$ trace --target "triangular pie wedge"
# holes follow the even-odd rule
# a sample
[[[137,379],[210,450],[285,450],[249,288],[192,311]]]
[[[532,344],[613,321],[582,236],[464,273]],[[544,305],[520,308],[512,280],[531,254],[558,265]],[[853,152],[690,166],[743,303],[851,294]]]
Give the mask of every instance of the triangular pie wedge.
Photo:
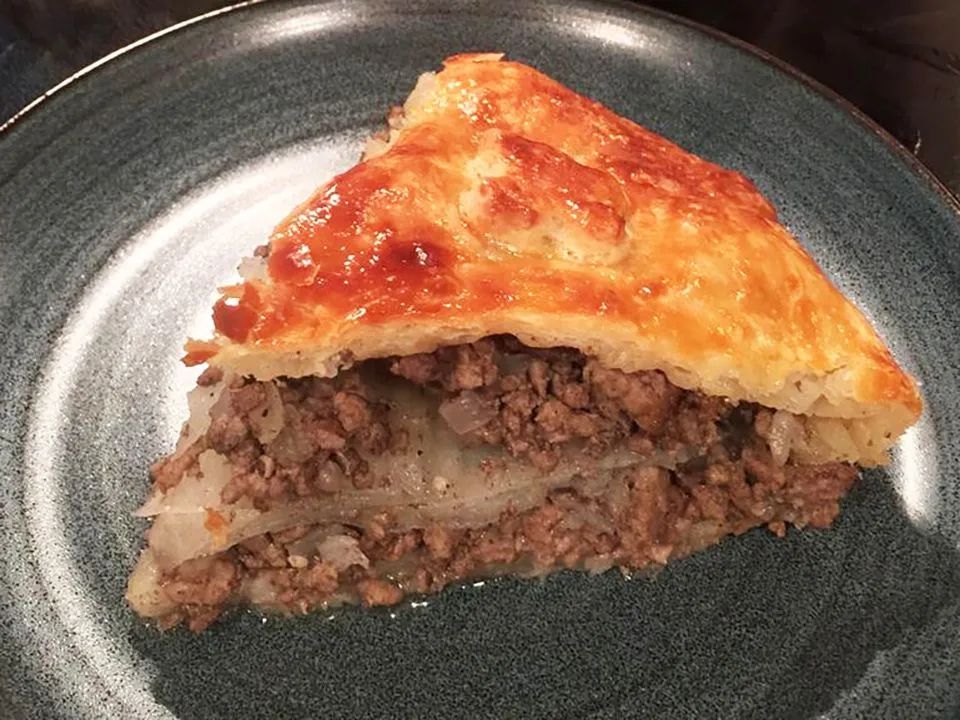
[[[356,166],[330,181],[288,217],[240,268],[243,282],[225,289],[214,307],[215,338],[188,342],[185,363],[208,365],[189,399],[191,414],[174,452],[152,468],[153,494],[138,514],[152,518],[146,546],[129,584],[128,599],[139,615],[200,630],[233,603],[297,612],[349,601],[379,606],[480,576],[544,574],[559,568],[637,568],[667,562],[759,525],[782,535],[788,526],[828,526],[861,466],[886,463],[888,449],[922,410],[917,388],[861,313],[832,285],[748,179],[689,153],[525,65],[484,54],[451,56],[438,73],[426,73]]]

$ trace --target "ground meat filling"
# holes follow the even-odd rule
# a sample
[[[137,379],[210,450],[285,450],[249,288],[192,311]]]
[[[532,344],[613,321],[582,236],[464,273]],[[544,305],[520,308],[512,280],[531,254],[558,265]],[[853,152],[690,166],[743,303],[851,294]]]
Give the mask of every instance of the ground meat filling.
[[[387,406],[368,397],[369,391],[359,383],[354,373],[337,380],[307,378],[276,383],[263,383],[240,378],[234,381],[211,411],[211,422],[204,438],[179,457],[159,463],[151,469],[155,484],[168,490],[189,467],[204,449],[212,449],[227,458],[233,469],[232,478],[222,492],[223,503],[234,503],[247,497],[257,509],[267,510],[276,505],[300,498],[334,493],[348,486],[360,489],[372,487],[375,482],[362,455],[379,455],[402,438],[391,433],[386,421]],[[282,403],[285,423],[280,432],[265,443],[257,428],[268,412],[268,386],[278,394],[277,402]]]
[[[555,568],[582,568],[598,572],[614,566],[639,568],[691,553],[723,538],[762,525],[783,536],[787,525],[825,527],[837,516],[840,501],[857,477],[856,467],[846,464],[797,465],[775,461],[766,440],[773,412],[758,405],[733,403],[677,388],[660,371],[626,373],[606,368],[574,349],[529,349],[511,337],[495,337],[430,353],[373,362],[396,379],[425,388],[463,444],[495,446],[547,473],[571,446],[597,457],[617,445],[641,454],[685,448],[689,459],[672,468],[629,467],[600,489],[578,479],[550,492],[544,504],[522,512],[506,510],[498,521],[483,527],[457,530],[437,525],[397,532],[387,511],[360,525],[297,528],[251,538],[215,556],[187,561],[163,577],[162,590],[178,607],[164,622],[200,630],[214,620],[224,606],[236,600],[297,612],[354,598],[366,605],[393,605],[409,592],[433,592],[452,582],[503,572],[539,574]],[[404,430],[390,427],[389,406],[364,384],[361,372],[350,371],[335,379],[308,378],[270,383],[236,379],[210,412],[211,426],[189,451],[151,468],[157,487],[170,489],[205,448],[227,457],[233,474],[221,493],[224,502],[247,501],[262,510],[292,499],[334,493],[346,487],[369,488],[388,481],[374,476],[366,460],[404,447]],[[263,432],[270,403],[283,403],[284,427]],[[217,370],[202,375],[200,385],[220,382]],[[329,561],[331,542],[338,548],[338,562]]]
[[[618,443],[626,442],[630,448],[638,452],[686,446],[703,450],[719,440],[718,424],[735,408],[722,400],[683,390],[670,383],[660,371],[629,373],[608,369],[578,351],[566,348],[536,349],[523,346],[512,337],[497,337],[466,345],[442,348],[433,353],[395,358],[390,365],[391,372],[414,383],[437,389],[444,397],[441,408],[478,408],[487,410],[492,418],[477,429],[463,433],[463,440],[504,446],[511,455],[525,458],[538,467],[549,471],[557,464],[562,446],[573,441],[583,442],[586,452],[597,455]]]

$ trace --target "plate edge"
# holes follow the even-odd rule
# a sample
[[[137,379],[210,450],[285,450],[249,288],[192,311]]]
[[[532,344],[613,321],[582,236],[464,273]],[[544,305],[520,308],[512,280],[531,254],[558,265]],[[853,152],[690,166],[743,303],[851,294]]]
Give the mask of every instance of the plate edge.
[[[924,181],[932,191],[944,201],[960,223],[960,198],[912,153],[889,132],[863,111],[830,87],[769,52],[721,30],[658,8],[629,0],[590,0],[595,7],[642,13],[676,24],[728,45],[765,63],[789,78],[795,80],[851,118],[880,141],[898,159]],[[185,20],[145,36],[113,51],[75,72],[31,101],[0,125],[0,144],[8,137],[11,129],[33,115],[44,102],[110,62],[159,39],[194,25],[226,14],[264,4],[268,0],[241,0],[241,1]]]

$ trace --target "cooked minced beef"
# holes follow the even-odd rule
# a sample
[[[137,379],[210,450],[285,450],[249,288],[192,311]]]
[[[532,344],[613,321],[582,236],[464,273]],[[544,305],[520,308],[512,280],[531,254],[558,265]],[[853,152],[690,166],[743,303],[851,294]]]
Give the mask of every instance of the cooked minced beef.
[[[164,491],[172,487],[205,449],[212,449],[229,459],[234,475],[221,494],[223,501],[230,504],[246,496],[260,510],[298,498],[339,491],[345,481],[356,488],[371,487],[378,479],[372,477],[363,456],[379,455],[403,440],[401,433],[392,434],[386,422],[387,405],[368,398],[369,392],[354,374],[348,373],[335,381],[317,378],[287,380],[277,385],[284,410],[285,426],[276,438],[264,445],[256,438],[254,413],[261,413],[267,397],[265,383],[239,378],[225,391],[211,413],[211,423],[204,437],[183,454],[157,463],[150,469],[156,485]],[[202,384],[220,380],[214,374],[213,379],[201,377]]]
[[[637,568],[687,554],[717,541],[723,536],[763,525],[782,536],[787,524],[829,526],[858,471],[851,465],[839,463],[805,466],[777,464],[765,440],[773,411],[753,404],[735,404],[675,387],[658,371],[627,373],[608,369],[574,349],[529,349],[510,337],[495,337],[430,353],[367,363],[428,391],[464,444],[496,445],[546,472],[556,465],[564,448],[573,446],[595,456],[620,443],[640,453],[692,447],[691,460],[673,469],[635,468],[624,471],[599,493],[576,480],[550,493],[545,504],[524,512],[505,511],[497,523],[460,531],[436,525],[397,533],[386,514],[337,530],[346,541],[355,543],[365,562],[336,568],[303,546],[317,528],[300,527],[252,538],[214,557],[188,561],[164,577],[163,590],[179,607],[166,623],[184,621],[196,631],[213,621],[223,607],[254,581],[273,587],[272,606],[299,612],[351,595],[367,605],[395,604],[407,592],[433,592],[446,584],[508,567],[538,573],[554,567],[582,567],[599,570],[616,565]],[[247,498],[260,510],[295,498],[333,493],[348,484],[362,489],[390,481],[373,475],[366,460],[405,446],[404,432],[389,425],[389,404],[374,396],[357,369],[333,379],[307,378],[277,382],[285,419],[284,427],[273,440],[263,445],[254,429],[268,393],[264,383],[240,379],[225,391],[210,414],[211,426],[189,451],[152,468],[155,483],[163,490],[172,487],[205,448],[228,457],[233,473],[221,496],[225,503]],[[200,385],[220,382],[218,371],[210,370],[201,377]]]
[[[464,404],[491,417],[483,426],[462,434],[462,442],[498,445],[546,472],[556,466],[563,445],[580,441],[586,453],[596,456],[613,445],[624,442],[636,452],[683,447],[706,449],[722,439],[736,443],[729,431],[731,414],[750,416],[754,408],[737,408],[723,400],[676,388],[659,371],[628,373],[607,369],[573,349],[529,349],[510,337],[497,337],[466,345],[442,348],[433,353],[396,358],[388,363],[391,373],[433,391],[442,410]],[[288,424],[276,439],[266,445],[258,442],[251,413],[265,404],[265,383],[237,378],[211,413],[213,419],[204,439],[187,453],[153,466],[151,475],[162,490],[172,487],[204,449],[211,448],[229,459],[235,472],[222,497],[229,504],[247,496],[259,510],[297,498],[338,491],[344,481],[361,490],[390,480],[371,476],[366,459],[405,445],[403,432],[390,429],[387,419],[388,405],[375,399],[357,371],[349,371],[334,379],[310,378],[282,380],[278,386]],[[219,374],[201,376],[201,385],[219,381]]]
[[[524,457],[537,467],[550,471],[559,460],[559,447],[571,441],[583,441],[586,452],[596,455],[624,439],[637,452],[680,446],[705,448],[719,440],[718,425],[735,407],[721,400],[675,387],[658,370],[628,374],[606,368],[578,351],[566,348],[536,349],[525,347],[511,337],[496,337],[471,344],[442,348],[433,353],[400,357],[391,362],[390,371],[417,384],[437,388],[448,407],[467,401],[492,412],[493,418],[478,429],[464,435],[464,439],[504,446],[513,456]]]
[[[255,578],[268,580],[276,589],[275,607],[299,613],[329,602],[336,593],[353,594],[367,606],[396,604],[406,592],[433,592],[450,583],[487,574],[499,568],[512,567],[534,572],[556,567],[604,570],[613,566],[640,568],[683,556],[714,543],[726,535],[765,525],[779,536],[785,533],[786,525],[827,527],[839,511],[839,503],[857,476],[856,468],[846,464],[775,467],[769,454],[748,449],[740,460],[725,458],[703,468],[673,472],[656,468],[638,468],[628,473],[603,496],[592,497],[573,486],[552,492],[544,505],[523,513],[505,512],[499,522],[478,529],[456,530],[435,525],[399,533],[386,531],[388,516],[363,528],[347,528],[370,563],[368,569],[355,564],[340,571],[316,557],[307,558],[289,549],[310,530],[306,528],[253,538],[216,557],[186,562],[167,578],[164,588],[181,609],[166,619],[169,625],[184,620],[192,630],[201,630],[214,620],[241,582]]]

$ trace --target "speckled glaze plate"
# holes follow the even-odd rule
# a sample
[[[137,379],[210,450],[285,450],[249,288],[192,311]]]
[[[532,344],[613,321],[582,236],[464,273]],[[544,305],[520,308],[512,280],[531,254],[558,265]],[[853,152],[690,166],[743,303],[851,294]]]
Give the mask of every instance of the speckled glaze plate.
[[[177,28],[127,50],[57,90],[0,133],[0,716],[21,718],[646,717],[669,718],[947,718],[960,716],[960,490],[958,482],[960,339],[960,223],[954,202],[902,149],[840,101],[756,52],[669,17],[620,3],[282,2],[242,6]],[[876,323],[906,367],[921,379],[928,411],[902,442],[889,469],[867,473],[830,531],[790,532],[784,541],[756,531],[644,577],[559,575],[542,582],[506,580],[449,590],[426,602],[387,611],[350,610],[285,620],[238,612],[198,637],[180,630],[162,635],[130,614],[121,597],[144,527],[131,514],[145,493],[147,464],[173,444],[193,375],[176,362],[184,337],[209,332],[213,289],[232,276],[235,262],[311,189],[356,159],[363,140],[422,71],[463,50],[504,50],[708,158],[747,173],[777,205],[784,220],[836,281]]]

